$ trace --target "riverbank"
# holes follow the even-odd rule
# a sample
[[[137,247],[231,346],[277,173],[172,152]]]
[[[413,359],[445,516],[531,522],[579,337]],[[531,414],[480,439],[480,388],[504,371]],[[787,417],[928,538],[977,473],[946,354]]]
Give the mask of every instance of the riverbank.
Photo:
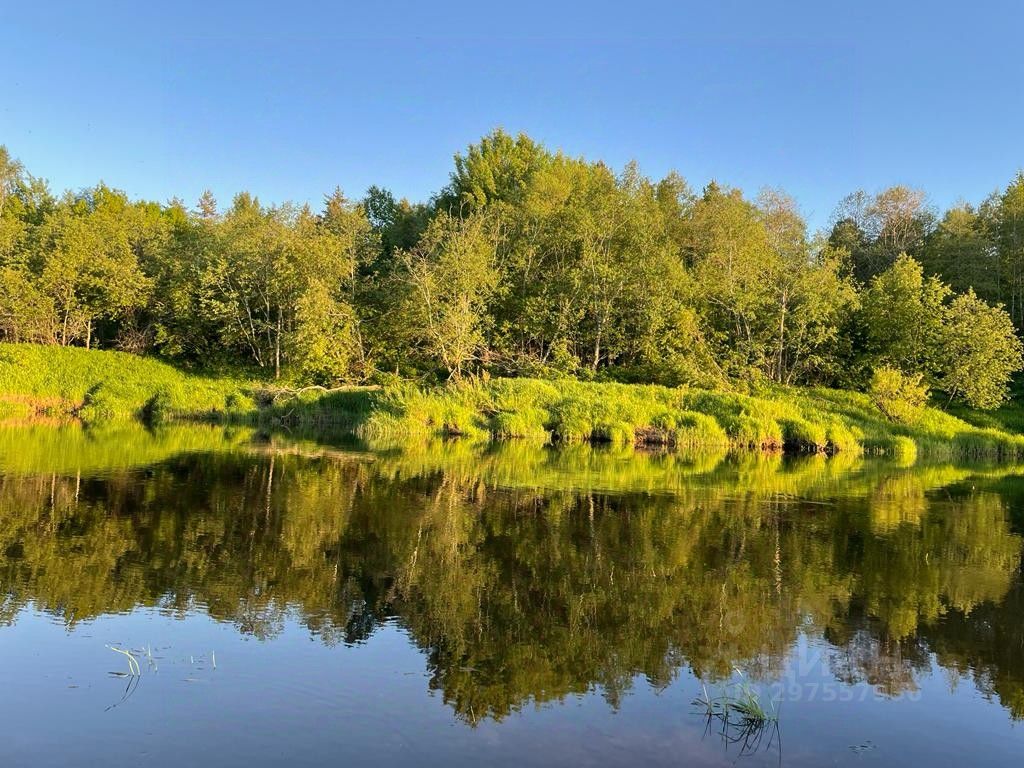
[[[564,443],[593,442],[685,449],[887,453],[911,461],[916,455],[1011,458],[1024,457],[1024,436],[1001,428],[994,418],[966,420],[934,408],[925,408],[913,425],[891,423],[863,393],[815,388],[768,388],[755,394],[565,380],[497,379],[426,389],[409,384],[329,390],[314,388],[291,389],[239,377],[193,375],[161,362],[123,353],[48,346],[0,344],[0,419],[19,420],[75,418],[92,424],[119,419],[151,421],[195,420],[347,430],[377,444],[441,436],[477,441],[506,440]]]

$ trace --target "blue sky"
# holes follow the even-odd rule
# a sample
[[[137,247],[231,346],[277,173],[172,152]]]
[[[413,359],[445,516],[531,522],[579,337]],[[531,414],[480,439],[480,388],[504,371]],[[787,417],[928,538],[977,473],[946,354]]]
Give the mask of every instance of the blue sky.
[[[924,188],[935,206],[982,198],[1024,166],[1024,3],[799,2],[465,3],[239,3],[208,0],[202,3],[0,3],[0,143],[59,190],[105,181],[137,197],[194,201],[207,186],[224,202],[244,188],[269,201],[313,201],[338,185],[354,197],[376,182],[412,199],[424,199],[446,182],[454,154],[496,126],[528,133],[548,146],[620,166],[634,158],[650,176],[677,169],[698,189],[712,177],[754,193],[763,185],[780,186],[795,196],[814,225],[824,224],[839,198],[853,190],[905,183]]]

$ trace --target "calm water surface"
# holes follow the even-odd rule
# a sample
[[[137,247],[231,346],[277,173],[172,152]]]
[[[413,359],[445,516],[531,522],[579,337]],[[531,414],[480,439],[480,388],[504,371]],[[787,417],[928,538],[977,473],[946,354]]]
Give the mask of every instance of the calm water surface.
[[[580,447],[556,451],[515,444],[488,450],[457,442],[370,451],[200,427],[162,429],[40,427],[0,430],[0,761],[4,766],[525,765],[1010,765],[1024,759],[1024,467],[892,464],[870,459],[645,455]],[[693,699],[750,691],[777,720],[707,717]]]

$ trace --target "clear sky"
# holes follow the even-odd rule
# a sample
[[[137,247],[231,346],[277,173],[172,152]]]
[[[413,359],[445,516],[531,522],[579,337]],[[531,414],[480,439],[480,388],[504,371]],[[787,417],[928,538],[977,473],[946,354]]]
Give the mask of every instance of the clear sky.
[[[824,224],[838,199],[852,190],[904,183],[924,188],[935,206],[981,199],[1024,166],[1024,2],[860,2],[580,2],[287,2],[39,2],[0,2],[0,141],[33,172],[61,190],[104,181],[137,197],[194,201],[207,186],[223,202],[244,188],[269,201],[318,201],[338,184],[353,197],[375,182],[411,199],[425,199],[447,181],[453,154],[495,127],[526,132],[553,148],[620,166],[632,157],[651,176],[677,169],[698,189],[711,178],[755,192],[767,184],[793,193],[814,225]]]

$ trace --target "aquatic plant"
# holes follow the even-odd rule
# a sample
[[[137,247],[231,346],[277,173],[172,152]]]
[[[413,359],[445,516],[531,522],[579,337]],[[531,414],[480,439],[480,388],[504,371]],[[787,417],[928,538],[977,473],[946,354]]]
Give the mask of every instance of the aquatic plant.
[[[141,668],[136,658],[130,651],[108,645],[105,646],[110,650],[123,655],[127,658],[129,666],[129,676],[136,677],[141,676]]]
[[[709,693],[706,685],[702,683],[702,693],[693,701],[698,713],[707,719],[706,734],[716,722],[719,727],[719,734],[726,745],[738,745],[740,756],[752,754],[760,750],[762,743],[767,751],[774,743],[779,748],[781,757],[781,740],[779,736],[778,707],[770,700],[767,708],[763,703],[759,691],[743,679],[724,686],[718,694],[713,696]],[[767,733],[768,741],[763,741]]]
[[[761,724],[778,721],[778,709],[775,703],[769,700],[768,707],[765,706],[757,689],[742,679],[723,687],[715,697],[709,693],[706,685],[702,683],[702,693],[692,702],[698,707],[701,714],[721,719],[725,723],[730,725],[745,724]]]

